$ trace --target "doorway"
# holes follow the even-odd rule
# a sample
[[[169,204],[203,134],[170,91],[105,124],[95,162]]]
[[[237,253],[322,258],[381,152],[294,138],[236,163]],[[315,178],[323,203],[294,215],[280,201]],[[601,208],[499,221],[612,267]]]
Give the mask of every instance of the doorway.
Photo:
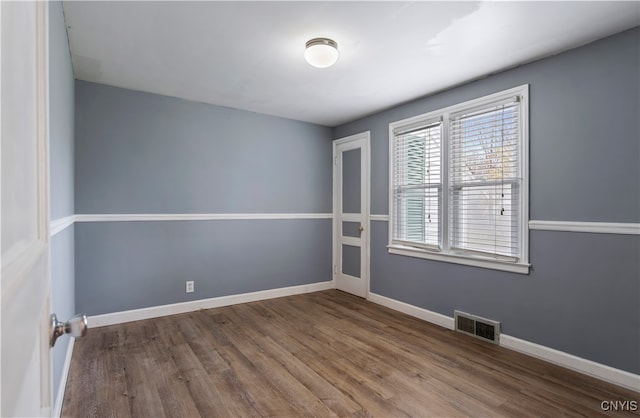
[[[333,274],[336,288],[343,291],[365,298],[369,295],[369,288],[370,226],[369,222],[370,206],[370,131],[335,140],[333,144],[334,167],[333,178]]]

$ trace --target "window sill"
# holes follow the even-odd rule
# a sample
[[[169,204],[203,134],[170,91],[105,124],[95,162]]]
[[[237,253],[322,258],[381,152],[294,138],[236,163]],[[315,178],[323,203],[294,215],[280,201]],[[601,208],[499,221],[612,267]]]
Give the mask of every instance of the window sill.
[[[479,257],[473,257],[450,254],[437,253],[416,248],[401,246],[387,246],[389,254],[393,254],[439,261],[484,268],[510,272],[521,274],[529,274],[530,264],[505,262],[496,260],[487,259]]]

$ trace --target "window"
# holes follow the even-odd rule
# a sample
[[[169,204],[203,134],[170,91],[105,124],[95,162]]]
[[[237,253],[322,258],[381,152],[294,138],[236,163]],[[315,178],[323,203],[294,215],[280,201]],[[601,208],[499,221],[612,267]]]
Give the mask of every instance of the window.
[[[441,152],[440,154],[442,123],[436,122],[424,127],[395,132],[394,153],[397,162],[394,166],[393,193],[396,217],[394,221],[394,241],[400,243],[428,248],[440,248],[440,235],[439,218],[441,194]]]
[[[528,119],[528,85],[390,124],[390,235],[389,251],[393,253],[524,273],[528,273]]]

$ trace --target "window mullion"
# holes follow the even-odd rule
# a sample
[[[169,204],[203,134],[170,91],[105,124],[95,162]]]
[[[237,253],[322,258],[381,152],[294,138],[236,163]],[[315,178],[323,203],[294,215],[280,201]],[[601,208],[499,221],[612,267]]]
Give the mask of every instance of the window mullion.
[[[440,238],[443,251],[448,253],[450,250],[449,233],[449,223],[450,211],[449,207],[450,203],[449,194],[449,169],[450,165],[449,156],[449,144],[450,140],[449,135],[450,130],[449,127],[450,124],[449,113],[443,114],[441,148],[441,159],[440,164],[442,168],[441,173],[442,188],[440,228]]]

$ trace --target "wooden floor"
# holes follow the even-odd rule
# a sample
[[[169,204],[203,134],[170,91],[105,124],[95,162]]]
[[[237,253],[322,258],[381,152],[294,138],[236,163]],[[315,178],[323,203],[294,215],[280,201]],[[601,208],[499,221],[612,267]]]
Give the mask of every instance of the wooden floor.
[[[94,329],[84,338],[76,341],[63,407],[63,416],[130,417],[358,416],[397,417],[510,416],[514,417],[603,416],[601,401],[639,401],[638,394],[467,336],[452,332],[339,291],[327,291],[220,308]],[[628,412],[609,412],[608,416],[632,414]]]

